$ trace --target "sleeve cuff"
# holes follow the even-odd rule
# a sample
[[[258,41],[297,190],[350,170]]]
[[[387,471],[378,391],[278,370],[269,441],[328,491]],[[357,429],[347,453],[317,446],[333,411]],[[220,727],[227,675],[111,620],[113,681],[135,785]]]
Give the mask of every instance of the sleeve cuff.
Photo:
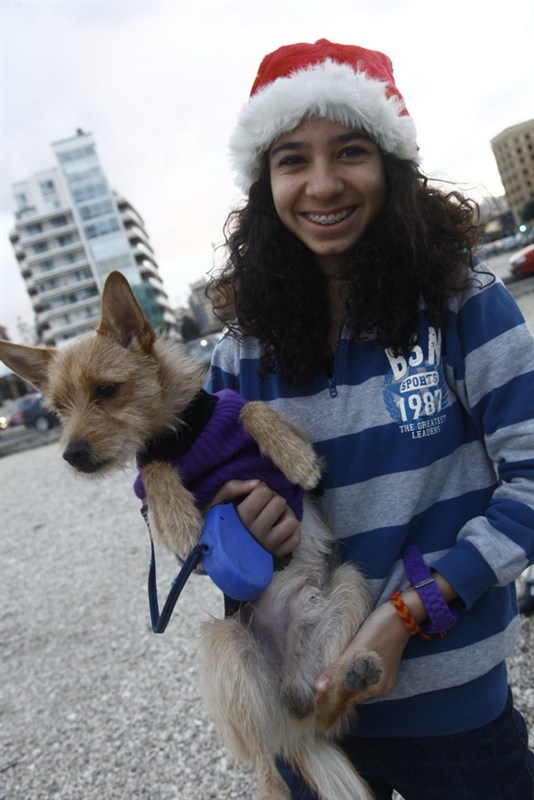
[[[467,609],[471,608],[483,593],[492,586],[498,583],[497,576],[473,545],[466,540],[462,540],[456,544],[452,550],[432,564],[432,568],[441,574],[454,588]]]

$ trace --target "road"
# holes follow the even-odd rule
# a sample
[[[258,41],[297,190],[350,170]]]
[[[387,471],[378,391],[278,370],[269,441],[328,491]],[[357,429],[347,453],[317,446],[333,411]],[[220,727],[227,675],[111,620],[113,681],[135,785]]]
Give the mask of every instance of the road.
[[[61,427],[56,427],[45,433],[40,433],[33,427],[30,428],[20,425],[0,431],[0,456],[5,455],[36,446],[38,446],[56,441],[61,436]]]

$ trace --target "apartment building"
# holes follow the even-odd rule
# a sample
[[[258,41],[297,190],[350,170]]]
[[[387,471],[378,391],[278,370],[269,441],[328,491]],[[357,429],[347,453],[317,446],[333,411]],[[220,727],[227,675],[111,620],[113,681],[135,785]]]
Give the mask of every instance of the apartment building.
[[[523,212],[527,204],[534,199],[534,120],[530,120],[505,129],[490,141],[505,192],[508,204],[517,225],[523,221]]]
[[[37,337],[46,346],[60,346],[68,340],[93,329],[99,314],[99,298],[106,277],[112,270],[120,270],[128,280],[153,326],[177,336],[177,323],[168,301],[153,250],[141,216],[130,203],[111,188],[99,161],[92,135],[79,129],[75,136],[53,143],[52,148],[57,160],[57,166],[40,172],[13,185],[16,208],[16,224],[9,236],[35,312]]]

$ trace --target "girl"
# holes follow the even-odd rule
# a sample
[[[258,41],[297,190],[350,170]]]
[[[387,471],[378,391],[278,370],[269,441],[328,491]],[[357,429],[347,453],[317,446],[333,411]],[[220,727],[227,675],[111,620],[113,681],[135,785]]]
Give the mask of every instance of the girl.
[[[344,558],[360,564],[370,583],[376,607],[348,648],[374,648],[385,661],[387,678],[383,695],[360,705],[357,724],[341,744],[380,800],[390,799],[395,789],[407,800],[532,800],[534,757],[527,747],[526,724],[514,708],[507,684],[505,660],[514,647],[518,626],[514,581],[534,558],[533,473],[534,343],[523,317],[504,286],[475,258],[476,220],[474,205],[455,191],[445,194],[430,184],[419,168],[415,128],[394,79],[390,60],[380,52],[322,41],[285,46],[264,58],[231,142],[232,159],[247,202],[230,216],[227,227],[228,263],[211,282],[211,294],[229,331],[214,353],[209,390],[234,389],[250,400],[264,399],[305,429],[324,461],[322,505]],[[274,555],[286,557],[298,542],[298,523],[285,502],[265,485],[253,481],[227,483],[216,500],[243,498],[238,507],[243,522]],[[282,763],[279,767],[295,799],[313,800],[313,796]],[[317,692],[327,690],[331,668],[317,678]]]

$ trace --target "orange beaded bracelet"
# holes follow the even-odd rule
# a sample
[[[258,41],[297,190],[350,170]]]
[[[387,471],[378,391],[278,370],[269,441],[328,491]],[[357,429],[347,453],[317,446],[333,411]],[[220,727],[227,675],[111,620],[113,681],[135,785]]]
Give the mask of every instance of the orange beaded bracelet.
[[[431,635],[423,631],[418,625],[409,609],[402,599],[400,592],[393,592],[390,599],[406,629],[411,636],[419,635],[422,639],[427,640],[432,639]]]

